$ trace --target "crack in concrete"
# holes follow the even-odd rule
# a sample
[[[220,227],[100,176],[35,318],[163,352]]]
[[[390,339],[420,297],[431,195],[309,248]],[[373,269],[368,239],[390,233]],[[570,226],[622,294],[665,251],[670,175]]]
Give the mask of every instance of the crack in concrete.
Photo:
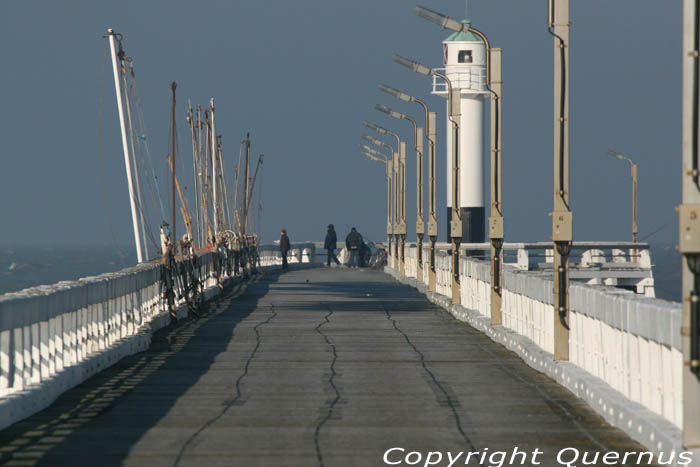
[[[232,406],[236,405],[242,396],[241,383],[243,378],[247,376],[250,366],[261,344],[261,335],[259,329],[262,326],[271,322],[277,315],[273,304],[270,304],[271,314],[267,319],[257,324],[253,329],[256,334],[256,343],[247,360],[243,371],[236,380],[236,396],[232,399],[227,401],[220,413],[208,421],[203,425],[194,433],[188,438],[181,448],[175,461],[172,467],[176,467],[182,459],[187,449],[201,433],[222,417]]]
[[[401,334],[407,343],[420,358],[420,362],[425,372],[428,374],[434,385],[442,394],[454,417],[457,429],[469,447],[470,451],[476,451],[476,448],[470,438],[466,433],[463,428],[460,417],[457,411],[457,408],[460,404],[451,397],[441,383],[437,379],[432,371],[428,367],[426,364],[424,355],[413,343],[407,335],[398,325],[396,321],[388,310],[384,308],[388,320],[392,322],[394,329]]]
[[[335,392],[335,397],[331,402],[328,408],[327,414],[320,420],[315,429],[314,434],[314,440],[317,458],[320,467],[325,467],[319,439],[320,433],[323,425],[331,419],[335,406],[339,401],[341,397],[340,393],[334,381],[337,374],[335,370],[335,364],[338,357],[336,347],[325,334],[321,331],[321,327],[325,324],[331,323],[329,319],[333,312],[330,308],[328,314],[324,316],[324,321],[320,323],[315,329],[324,339],[326,343],[331,349],[333,354],[333,358],[330,365],[331,375],[328,382]]]

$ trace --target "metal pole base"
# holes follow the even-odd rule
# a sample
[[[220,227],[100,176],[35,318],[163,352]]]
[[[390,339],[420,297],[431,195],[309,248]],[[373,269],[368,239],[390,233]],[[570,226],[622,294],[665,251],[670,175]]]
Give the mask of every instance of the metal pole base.
[[[400,247],[399,258],[400,272],[401,276],[405,276],[405,235],[400,235]]]
[[[500,248],[495,248],[492,242],[491,249],[491,325],[502,325],[502,310],[501,306],[502,298],[502,291],[501,284],[502,280],[501,276],[502,270],[502,257]]]
[[[461,305],[461,290],[459,280],[459,252],[460,244],[457,238],[453,237],[452,242],[452,262],[453,268],[451,276],[452,302],[453,305]]]
[[[422,235],[417,235],[416,263],[416,279],[419,284],[424,282],[423,276],[424,278],[423,257],[423,251],[422,253],[423,246],[423,242]]]
[[[428,285],[428,291],[434,293],[436,290],[436,276],[435,265],[436,261],[435,254],[435,246],[437,238],[436,236],[431,236],[430,241],[430,262],[428,268],[429,268]]]

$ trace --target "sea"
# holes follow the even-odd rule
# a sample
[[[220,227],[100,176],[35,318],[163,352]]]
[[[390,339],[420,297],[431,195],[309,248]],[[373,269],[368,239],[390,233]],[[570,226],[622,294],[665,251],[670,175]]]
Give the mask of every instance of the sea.
[[[60,281],[73,280],[119,270],[136,264],[136,254],[131,248],[99,245],[87,246],[0,246],[0,294],[12,292],[39,285],[53,284]],[[681,302],[681,256],[672,245],[650,244],[656,295],[658,299]]]

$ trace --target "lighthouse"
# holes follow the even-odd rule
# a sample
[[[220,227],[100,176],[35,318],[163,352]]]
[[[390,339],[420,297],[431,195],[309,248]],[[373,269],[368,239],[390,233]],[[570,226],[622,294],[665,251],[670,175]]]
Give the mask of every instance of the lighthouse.
[[[483,194],[483,99],[489,92],[486,86],[486,48],[484,42],[476,35],[468,31],[454,33],[443,41],[443,72],[451,82],[453,89],[459,89],[461,115],[459,119],[460,136],[458,143],[458,154],[460,166],[459,189],[460,187],[459,206],[462,222],[462,242],[476,243],[485,241],[485,212]],[[452,142],[448,103],[446,107],[447,119],[446,155],[447,167],[447,224],[451,223],[452,213],[452,169]],[[445,82],[434,77],[432,94],[448,98],[448,88]],[[469,25],[470,21],[466,18],[462,23]],[[450,234],[448,230],[446,241],[450,242]]]

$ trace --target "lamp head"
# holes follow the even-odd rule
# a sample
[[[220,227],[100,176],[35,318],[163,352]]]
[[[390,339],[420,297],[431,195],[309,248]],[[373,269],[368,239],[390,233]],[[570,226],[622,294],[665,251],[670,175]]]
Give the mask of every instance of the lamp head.
[[[394,118],[400,119],[405,117],[405,115],[386,106],[377,104],[379,105],[375,105],[375,109],[380,111]]]
[[[428,76],[433,74],[433,70],[430,68],[418,62],[396,54],[394,54],[392,58],[393,61],[414,71],[414,72]]]
[[[624,157],[623,155],[615,151],[609,149],[608,154],[611,156],[622,160]]]
[[[382,143],[381,141],[377,139],[367,135],[363,135],[362,138],[367,141],[376,145],[382,145]]]
[[[444,29],[449,29],[458,32],[465,30],[465,25],[455,19],[430,9],[418,5],[414,10],[414,12],[417,16],[439,25]]]
[[[409,102],[413,100],[413,97],[403,92],[391,87],[384,84],[380,84],[379,87],[380,90],[397,98],[404,101]]]
[[[387,130],[373,123],[364,120],[363,125],[381,134],[387,134]]]

